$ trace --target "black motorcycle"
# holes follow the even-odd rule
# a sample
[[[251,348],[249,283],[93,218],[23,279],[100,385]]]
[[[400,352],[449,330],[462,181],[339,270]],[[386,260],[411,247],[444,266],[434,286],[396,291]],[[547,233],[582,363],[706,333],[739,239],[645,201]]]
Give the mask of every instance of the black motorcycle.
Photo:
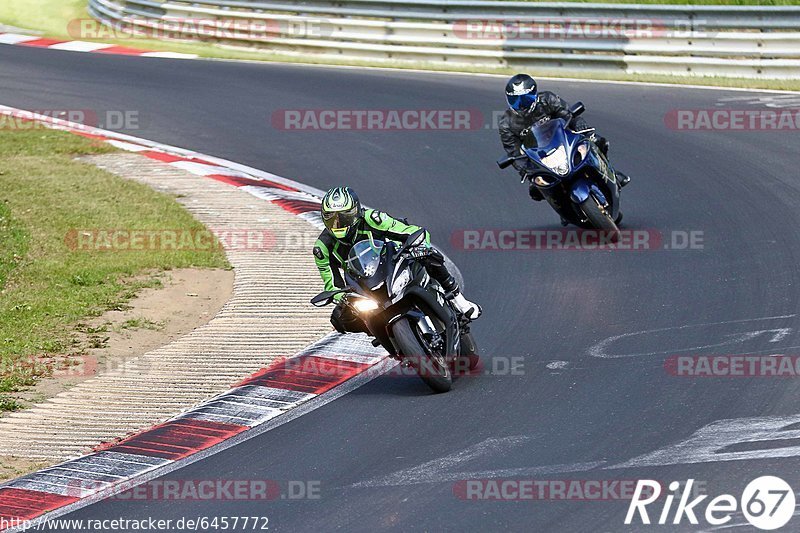
[[[409,250],[425,243],[425,230],[419,230],[410,236],[402,246],[390,241],[362,240],[353,246],[344,265],[346,288],[320,293],[311,300],[312,304],[319,307],[332,303],[336,294],[345,293],[344,304],[352,308],[363,320],[374,339],[372,345],[383,346],[392,357],[400,360],[404,367],[412,367],[425,383],[438,393],[451,390],[454,375],[475,367],[478,362],[477,348],[469,328],[470,319],[458,313],[447,298],[441,286],[429,276],[423,265],[412,256]]]
[[[506,168],[521,159],[528,159],[536,170],[525,177],[538,189],[551,206],[561,217],[564,224],[571,223],[583,228],[600,230],[609,234],[614,241],[619,235],[618,224],[622,217],[620,210],[619,180],[606,155],[586,136],[570,131],[564,119],[553,119],[541,124],[535,125],[522,133],[522,151],[520,155],[501,158],[497,163],[500,168]],[[586,108],[578,101],[570,110],[573,116],[581,114]]]

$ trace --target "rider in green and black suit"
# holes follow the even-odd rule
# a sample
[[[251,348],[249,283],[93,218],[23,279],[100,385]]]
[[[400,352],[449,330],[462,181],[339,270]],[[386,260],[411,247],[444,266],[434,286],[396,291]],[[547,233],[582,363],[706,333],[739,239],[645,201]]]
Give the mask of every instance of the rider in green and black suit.
[[[321,214],[326,227],[317,240],[313,251],[316,263],[324,283],[324,291],[346,287],[341,272],[351,248],[355,243],[365,239],[388,240],[404,243],[409,236],[421,228],[376,210],[363,208],[356,194],[348,187],[338,187],[329,190],[322,200]],[[412,254],[421,262],[428,272],[442,287],[458,311],[472,320],[482,314],[480,306],[467,300],[461,293],[457,282],[446,267],[443,254],[430,245],[430,235],[426,232],[425,244],[409,249]],[[336,298],[339,302],[332,314],[331,322],[339,332],[365,332],[365,327],[359,316],[340,303],[345,294],[339,294]]]

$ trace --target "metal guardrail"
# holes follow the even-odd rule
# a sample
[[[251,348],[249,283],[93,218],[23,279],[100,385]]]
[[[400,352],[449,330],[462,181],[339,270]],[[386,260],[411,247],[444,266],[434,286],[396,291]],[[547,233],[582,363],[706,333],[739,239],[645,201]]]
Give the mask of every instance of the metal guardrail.
[[[148,35],[198,39],[291,55],[313,56],[325,59],[366,60],[387,64],[418,63],[463,66],[515,67],[520,69],[617,71],[639,73],[777,78],[800,78],[800,6],[715,6],[602,4],[477,0],[195,0],[191,2],[147,0],[89,0],[89,13],[98,20],[116,29]]]

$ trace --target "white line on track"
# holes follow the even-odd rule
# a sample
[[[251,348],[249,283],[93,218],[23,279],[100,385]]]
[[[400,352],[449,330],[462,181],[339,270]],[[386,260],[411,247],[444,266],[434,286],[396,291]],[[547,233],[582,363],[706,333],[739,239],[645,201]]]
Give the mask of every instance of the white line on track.
[[[597,343],[589,348],[588,353],[593,357],[610,359],[653,355],[685,351],[691,351],[734,344],[752,338],[752,334],[778,330],[763,330],[733,334],[735,338],[718,343],[692,347],[672,348],[665,350],[627,354],[609,354],[605,352],[609,346],[620,339],[649,334],[670,331],[679,331],[693,328],[774,320],[794,318],[796,314],[765,317],[696,324],[691,324],[631,332],[609,337]],[[779,339],[783,339],[787,335],[783,334]],[[787,328],[780,328],[782,332]]]
[[[454,468],[479,458],[504,454],[509,448],[521,446],[535,438],[529,435],[514,435],[516,436],[488,438],[460,451],[388,475],[352,484],[353,488],[397,486],[430,483],[450,482],[471,479],[486,479],[506,477],[521,477],[556,473],[585,471],[604,465],[605,461],[519,467],[474,471],[454,471]]]

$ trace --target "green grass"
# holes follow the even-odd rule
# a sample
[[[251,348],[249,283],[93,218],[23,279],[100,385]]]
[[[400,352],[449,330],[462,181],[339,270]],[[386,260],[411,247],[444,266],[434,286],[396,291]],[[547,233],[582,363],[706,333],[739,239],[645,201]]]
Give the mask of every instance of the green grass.
[[[38,30],[53,36],[60,37],[68,35],[67,24],[70,20],[89,17],[86,8],[89,0],[1,0],[0,5],[0,23],[8,24],[22,28]]]
[[[155,331],[163,330],[165,323],[161,322],[157,322],[144,318],[135,318],[133,319],[129,319],[120,324],[118,328],[120,330],[134,330],[143,329]]]
[[[188,267],[228,267],[224,255],[216,246],[209,250],[117,251],[75,250],[67,237],[71,230],[112,229],[158,229],[200,231],[204,229],[174,198],[133,181],[122,179],[93,166],[73,160],[76,155],[110,153],[111,147],[63,132],[39,129],[0,130],[0,309],[0,393],[12,392],[33,383],[49,369],[39,362],[47,355],[68,355],[73,348],[73,336],[81,321],[110,309],[119,309],[142,288],[161,286],[156,276],[163,270]],[[0,410],[15,408],[14,399],[0,394]],[[97,346],[103,345],[105,336],[97,330]]]
[[[0,204],[0,291],[4,287],[9,274],[22,261],[28,246],[29,236],[18,222],[11,218],[11,213],[6,200],[3,200]],[[0,184],[6,176],[0,175]]]
[[[22,405],[16,399],[9,397],[5,395],[0,395],[0,411],[15,411],[21,409]]]
[[[0,0],[0,23],[36,30],[54,38],[74,38],[69,31],[69,21],[89,18],[86,10],[87,0]],[[312,55],[302,57],[266,51],[251,51],[243,47],[232,48],[210,43],[164,40],[130,39],[106,39],[97,40],[114,44],[138,48],[194,54],[207,58],[250,60],[254,61],[363,66],[389,66],[390,63],[322,58],[316,58]],[[685,84],[783,90],[800,90],[800,80],[779,80],[690,76],[672,76],[618,73],[589,74],[578,71],[573,72],[561,70],[551,71],[537,69],[535,74],[539,76],[564,77],[587,79],[669,83],[681,85]],[[638,3],[659,4],[750,5],[800,5],[800,0],[769,0],[760,2],[753,0],[644,0]],[[394,68],[420,69],[436,71],[505,74],[515,74],[515,69],[472,68],[461,66],[446,67],[440,64],[422,64],[390,64]],[[637,3],[623,0],[607,0],[613,3]],[[582,2],[591,0],[568,0]]]

